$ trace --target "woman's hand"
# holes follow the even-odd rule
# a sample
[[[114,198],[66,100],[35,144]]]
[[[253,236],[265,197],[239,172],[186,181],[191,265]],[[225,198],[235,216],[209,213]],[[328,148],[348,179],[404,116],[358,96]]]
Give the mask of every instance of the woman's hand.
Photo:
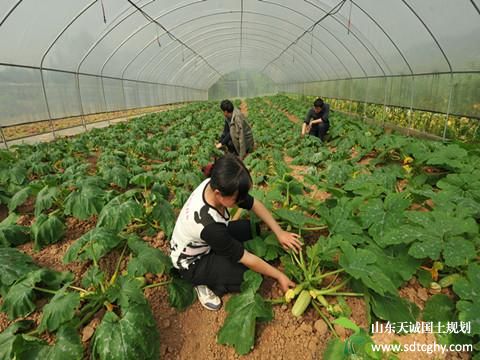
[[[277,236],[279,242],[283,249],[287,251],[292,250],[296,253],[301,250],[302,245],[299,239],[299,236],[300,235],[282,230],[281,231]]]
[[[286,293],[290,288],[294,288],[296,285],[295,283],[288,278],[285,274],[281,273],[281,275],[277,278],[277,282],[278,282],[283,293]]]

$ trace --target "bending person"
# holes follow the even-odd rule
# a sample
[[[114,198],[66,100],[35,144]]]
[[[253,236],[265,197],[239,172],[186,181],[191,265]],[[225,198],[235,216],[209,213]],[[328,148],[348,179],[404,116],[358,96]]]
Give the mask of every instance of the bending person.
[[[298,235],[282,230],[271,214],[261,202],[255,199],[248,193],[252,185],[252,180],[247,169],[237,157],[231,154],[227,154],[215,162],[211,177],[203,181],[193,192],[181,210],[174,229],[171,242],[171,257],[173,265],[178,269],[182,277],[194,285],[201,304],[209,310],[218,310],[221,306],[220,296],[228,292],[239,292],[244,273],[248,268],[277,280],[283,292],[296,285],[285,274],[260,258],[244,249],[243,242],[252,238],[250,220],[230,221],[229,208],[236,206],[253,211],[275,234],[282,247],[287,250],[300,251],[301,245]]]

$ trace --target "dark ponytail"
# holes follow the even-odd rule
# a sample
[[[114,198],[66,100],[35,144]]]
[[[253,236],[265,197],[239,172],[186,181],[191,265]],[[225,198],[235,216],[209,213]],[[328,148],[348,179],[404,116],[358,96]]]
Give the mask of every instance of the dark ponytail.
[[[210,186],[215,190],[219,190],[223,196],[231,196],[238,192],[237,198],[237,202],[242,201],[247,195],[253,183],[252,179],[248,170],[239,158],[231,154],[227,154],[216,160],[211,175]]]

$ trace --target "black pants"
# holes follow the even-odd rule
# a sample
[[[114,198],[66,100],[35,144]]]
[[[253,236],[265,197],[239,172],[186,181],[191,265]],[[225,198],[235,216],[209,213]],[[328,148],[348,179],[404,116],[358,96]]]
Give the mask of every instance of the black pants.
[[[231,153],[237,156],[238,156],[238,154],[232,141],[233,140],[229,140],[229,141],[226,145],[227,148],[229,153]]]
[[[207,285],[216,295],[221,296],[226,293],[240,291],[240,286],[243,280],[243,275],[247,268],[243,264],[233,262],[228,258],[224,256],[220,256],[211,252],[190,265],[189,270],[180,270],[181,277],[195,285]],[[229,234],[239,241],[244,242],[253,238],[249,219],[230,222],[227,228]]]
[[[325,122],[323,122],[312,126],[310,130],[309,134],[320,138],[322,141],[323,142],[328,131],[329,127],[329,123]]]

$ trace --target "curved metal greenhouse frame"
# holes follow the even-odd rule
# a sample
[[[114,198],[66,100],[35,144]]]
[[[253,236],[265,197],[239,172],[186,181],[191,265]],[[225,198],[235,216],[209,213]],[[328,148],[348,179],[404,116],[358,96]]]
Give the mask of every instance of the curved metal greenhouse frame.
[[[274,82],[277,91],[290,92],[442,113],[468,117],[474,121],[480,118],[480,5],[477,0],[295,0],[190,0],[180,1],[154,0],[85,0],[71,1],[49,0],[5,0],[0,3],[0,122],[1,128],[33,122],[97,113],[138,108],[178,102],[208,99],[208,89],[224,76],[241,69],[261,73]]]

